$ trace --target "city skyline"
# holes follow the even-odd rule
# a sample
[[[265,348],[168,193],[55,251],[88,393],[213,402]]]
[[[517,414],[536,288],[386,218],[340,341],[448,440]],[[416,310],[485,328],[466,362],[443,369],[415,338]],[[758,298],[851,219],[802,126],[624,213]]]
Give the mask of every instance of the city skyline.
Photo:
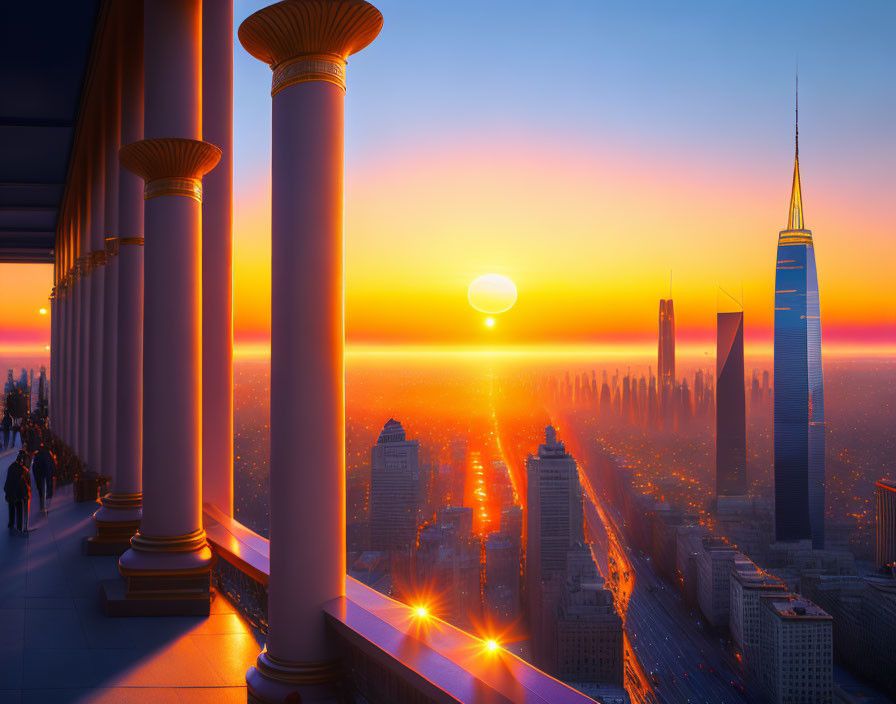
[[[465,31],[467,52],[459,59],[446,40],[470,10],[462,4],[438,10],[437,22],[424,10],[393,2],[386,6],[388,42],[372,47],[367,60],[348,67],[359,76],[347,122],[346,221],[346,326],[349,345],[649,345],[653,337],[655,299],[666,295],[672,270],[679,340],[705,351],[713,349],[716,286],[744,287],[746,348],[771,349],[774,281],[766,265],[772,246],[762,234],[778,227],[789,170],[783,147],[790,142],[792,74],[798,52],[803,80],[803,128],[813,220],[826,233],[817,253],[825,292],[826,350],[872,346],[881,351],[896,347],[896,293],[885,264],[896,256],[888,165],[895,156],[888,123],[894,97],[878,89],[886,80],[886,31],[895,9],[883,2],[847,9],[794,3],[769,20],[767,9],[709,8],[672,17],[652,3],[639,23],[618,8],[565,7],[557,14],[527,3],[513,7],[520,38],[492,33],[511,5],[480,10],[483,27]],[[234,316],[237,351],[264,353],[269,326],[268,144],[269,119],[261,64],[235,47],[235,141]],[[49,339],[48,322],[37,316],[51,286],[49,270],[0,264],[0,292],[22,303],[0,316],[0,347],[39,354]],[[510,276],[519,285],[520,301],[489,330],[465,302],[466,285],[476,276],[493,271]],[[547,69],[532,58],[523,38],[539,29],[550,47],[575,42],[578,70],[567,76],[551,75],[545,94],[533,96],[523,75],[538,79]],[[463,85],[451,71],[489,60],[501,98],[481,84]],[[403,58],[417,46],[422,31],[428,47],[419,64],[409,68]],[[881,294],[861,307],[854,282],[861,279]],[[235,5],[236,23],[262,4],[253,1]],[[880,255],[869,259],[854,245],[856,232]],[[546,341],[533,323],[551,318],[553,335]],[[798,23],[813,41],[794,39],[785,28]],[[646,35],[654,45],[637,56],[629,48]],[[561,258],[563,267],[542,267],[549,258]],[[596,89],[581,94],[579,80]],[[548,96],[559,109],[543,107]]]

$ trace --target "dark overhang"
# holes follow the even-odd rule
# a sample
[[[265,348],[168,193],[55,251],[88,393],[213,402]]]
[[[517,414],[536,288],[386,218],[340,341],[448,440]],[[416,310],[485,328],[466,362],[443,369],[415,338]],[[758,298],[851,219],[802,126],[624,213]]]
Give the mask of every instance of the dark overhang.
[[[4,29],[0,50],[0,218],[0,262],[53,262],[58,214],[64,191],[81,100],[100,4],[99,0],[80,0],[66,3],[6,2],[0,8],[0,24]]]

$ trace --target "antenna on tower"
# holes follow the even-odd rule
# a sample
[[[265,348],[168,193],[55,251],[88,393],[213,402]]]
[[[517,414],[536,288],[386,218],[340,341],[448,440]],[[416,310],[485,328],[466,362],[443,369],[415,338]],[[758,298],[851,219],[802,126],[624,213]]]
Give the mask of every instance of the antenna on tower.
[[[669,298],[672,299],[672,279],[673,271],[674,270],[670,269],[670,279],[669,294]]]
[[[798,58],[797,61],[795,81],[795,145],[796,157],[798,158],[799,147],[798,144]]]

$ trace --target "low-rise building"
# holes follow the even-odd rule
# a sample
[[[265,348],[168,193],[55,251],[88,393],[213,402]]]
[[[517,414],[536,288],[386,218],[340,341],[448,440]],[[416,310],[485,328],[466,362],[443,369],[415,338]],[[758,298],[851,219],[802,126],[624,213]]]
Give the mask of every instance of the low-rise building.
[[[697,556],[697,598],[700,609],[709,625],[715,629],[723,629],[728,627],[730,607],[730,591],[731,569],[737,552],[725,539],[706,537],[701,541],[701,548]]]
[[[624,674],[623,621],[615,611],[612,593],[606,589],[587,546],[579,544],[568,551],[567,579],[557,611],[556,638],[556,672],[559,679],[570,682],[582,683],[589,682],[622,686]]]
[[[676,533],[676,577],[675,581],[682,593],[683,598],[690,608],[697,605],[697,584],[698,580],[697,559],[702,547],[702,539],[708,535],[708,530],[703,526],[697,524],[678,526]]]
[[[786,594],[787,590],[783,583],[757,567],[751,560],[741,553],[737,553],[731,571],[729,628],[733,639],[742,653],[747,666],[754,671],[758,671],[760,639],[760,597],[782,595]]]
[[[762,684],[771,700],[777,704],[831,704],[833,700],[833,666],[832,617],[811,601],[794,594],[760,597],[760,650],[759,673]]]

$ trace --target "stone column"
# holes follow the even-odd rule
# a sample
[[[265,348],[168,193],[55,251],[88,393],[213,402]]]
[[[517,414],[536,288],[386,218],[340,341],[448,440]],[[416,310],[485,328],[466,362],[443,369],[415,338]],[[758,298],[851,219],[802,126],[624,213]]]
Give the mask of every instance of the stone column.
[[[118,564],[128,586],[121,599],[107,591],[107,610],[114,614],[155,613],[208,614],[210,602],[210,573],[213,557],[202,528],[201,463],[201,177],[213,168],[222,154],[218,148],[198,140],[201,133],[201,0],[155,0],[144,5],[145,97],[144,140],[124,146],[120,152],[121,165],[144,179],[144,227],[143,456],[143,514],[140,528]]]
[[[58,273],[54,277],[54,284],[49,297],[49,307],[51,327],[50,336],[50,358],[48,380],[49,384],[48,405],[48,426],[52,428],[55,424],[58,412],[55,394],[56,390],[55,383],[55,376],[58,369],[59,325],[59,309],[58,305],[60,290]],[[57,259],[56,266],[57,271],[61,266]],[[58,258],[58,243],[56,246]]]
[[[143,181],[119,165],[116,148],[114,175],[118,205],[116,215],[118,237],[107,239],[107,244],[113,243],[117,256],[111,257],[112,266],[109,270],[116,279],[114,287],[114,325],[116,345],[107,351],[107,359],[115,355],[115,381],[108,386],[115,392],[113,398],[104,402],[114,415],[115,443],[103,450],[107,461],[114,461],[114,479],[111,492],[101,499],[101,508],[93,515],[97,525],[97,536],[87,546],[91,554],[122,554],[130,545],[130,539],[137,531],[142,515],[142,435],[143,283]],[[143,139],[143,56],[142,33],[138,28],[132,35],[138,38],[127,44],[121,59],[120,141],[128,144]],[[143,26],[142,9],[137,4],[126,7],[123,21],[127,27]],[[107,294],[107,311],[111,299]]]
[[[88,403],[87,384],[89,368],[89,316],[90,312],[89,297],[90,290],[89,281],[89,254],[80,254],[77,261],[76,296],[75,300],[77,311],[77,345],[75,356],[77,366],[75,386],[75,401],[77,405],[75,416],[76,430],[77,434],[74,447],[76,453],[82,461],[87,462],[87,429]],[[87,251],[87,245],[82,234],[79,235],[83,246],[81,252]],[[83,226],[86,216],[82,216],[81,230]]]
[[[88,467],[93,471],[102,474],[106,471],[102,461],[103,412],[102,408],[103,392],[106,376],[103,353],[104,297],[106,268],[104,219],[105,215],[105,129],[108,123],[105,118],[99,121],[101,126],[93,146],[90,177],[91,181],[89,246],[90,254],[89,269],[90,301],[87,388],[88,403],[86,421]]]
[[[108,95],[106,142],[104,170],[105,188],[103,225],[105,265],[103,300],[103,326],[101,432],[101,452],[104,473],[112,478],[112,487],[114,491],[117,478],[115,463],[117,434],[116,427],[116,400],[118,277],[119,194],[119,168],[118,151],[121,145],[120,134],[121,99],[120,78],[121,55],[116,40],[114,53],[115,59],[111,62]]]
[[[279,702],[296,691],[304,702],[330,697],[329,685],[339,674],[326,638],[322,604],[344,594],[345,567],[344,398],[343,126],[346,58],[371,43],[383,26],[380,12],[364,0],[291,0],[267,7],[246,19],[239,29],[239,41],[250,54],[272,66],[272,317],[271,388],[270,531],[270,578],[268,586],[268,631],[266,647],[246,676],[250,702]],[[314,439],[297,452],[296,435]]]
[[[233,394],[232,269],[232,127],[233,13],[232,2],[211,3],[203,2],[203,68],[202,89],[203,139],[222,149],[222,158],[214,170],[203,181],[202,224],[202,420],[203,499],[232,516],[233,504]]]

